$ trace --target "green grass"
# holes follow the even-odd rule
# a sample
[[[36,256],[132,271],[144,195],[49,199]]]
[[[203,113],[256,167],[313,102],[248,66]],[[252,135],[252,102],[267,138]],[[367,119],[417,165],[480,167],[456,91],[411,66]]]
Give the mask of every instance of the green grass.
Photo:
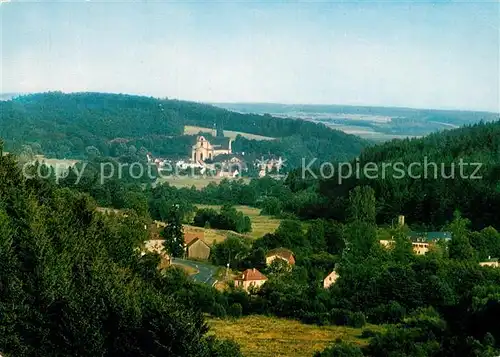
[[[231,231],[222,230],[200,227],[198,227],[190,225],[183,225],[184,231],[186,232],[203,231],[204,233],[204,240],[207,244],[211,245],[216,242],[220,243],[226,239],[228,234],[238,234],[238,233]]]
[[[161,184],[166,182],[170,185],[179,188],[183,188],[185,187],[190,188],[193,186],[198,189],[206,187],[209,183],[213,182],[219,184],[223,178],[217,177],[195,177],[173,176],[166,176],[158,179],[158,183]],[[247,183],[250,181],[247,177],[242,179]],[[232,178],[225,178],[230,180]],[[239,180],[240,178],[236,178]]]
[[[350,342],[360,345],[366,345],[368,340],[359,338],[363,329],[340,326],[326,326],[308,325],[289,319],[253,315],[234,320],[230,319],[219,319],[209,318],[207,322],[213,334],[220,338],[232,339],[240,345],[244,357],[311,357],[316,351],[320,351],[339,338],[346,342]],[[374,331],[380,331],[383,327],[370,325],[366,327]]]
[[[187,265],[175,263],[174,262],[171,266],[177,267],[182,269],[183,270],[189,275],[193,275],[198,273],[198,270],[193,267]]]
[[[273,140],[276,138],[253,134],[235,131],[224,130],[224,135],[234,140],[238,134],[248,139],[255,140]],[[194,126],[184,126],[184,135],[195,135],[201,132],[212,132],[213,129],[209,128]]]
[[[237,206],[234,206],[236,209],[249,217],[252,223],[252,232],[244,234],[254,239],[259,238],[268,233],[273,233],[278,227],[281,221],[281,220],[276,218],[264,215],[260,215],[261,210],[257,208],[240,205]],[[221,206],[219,205],[201,205],[196,204],[195,206],[199,208],[211,208],[219,210]]]

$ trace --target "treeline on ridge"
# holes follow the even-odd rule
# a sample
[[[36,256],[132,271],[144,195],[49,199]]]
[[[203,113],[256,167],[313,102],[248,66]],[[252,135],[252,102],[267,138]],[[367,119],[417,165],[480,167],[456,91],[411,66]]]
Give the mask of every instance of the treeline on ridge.
[[[255,157],[271,153],[285,157],[296,166],[302,157],[320,157],[326,160],[343,160],[355,157],[368,143],[358,137],[330,129],[323,125],[300,120],[282,119],[265,115],[241,114],[208,105],[183,101],[120,94],[51,92],[20,96],[8,101],[0,101],[0,136],[5,140],[6,151],[21,152],[26,144],[36,154],[44,154],[48,157],[85,159],[90,152],[116,157],[126,152],[150,151],[159,156],[188,157],[195,136],[183,136],[184,125],[197,125],[211,129],[215,124],[225,129],[273,137],[278,139],[270,142],[238,138],[235,143],[234,150],[251,154]]]

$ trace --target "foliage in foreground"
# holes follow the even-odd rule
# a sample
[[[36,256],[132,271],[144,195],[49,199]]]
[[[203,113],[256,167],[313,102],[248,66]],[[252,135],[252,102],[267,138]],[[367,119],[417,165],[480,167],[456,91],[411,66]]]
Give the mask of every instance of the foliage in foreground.
[[[95,205],[87,195],[64,189],[55,189],[45,181],[24,179],[10,156],[1,156],[2,148],[0,142],[0,317],[0,351],[7,356],[183,356],[239,356],[239,348],[233,343],[215,340],[206,336],[207,327],[200,312],[178,303],[172,295],[158,289],[147,276],[158,278],[155,264],[150,264],[149,255],[141,259],[134,248],[146,238],[145,220],[130,211],[127,218],[106,217],[95,212]],[[164,280],[162,285],[169,286],[175,284],[175,280]]]

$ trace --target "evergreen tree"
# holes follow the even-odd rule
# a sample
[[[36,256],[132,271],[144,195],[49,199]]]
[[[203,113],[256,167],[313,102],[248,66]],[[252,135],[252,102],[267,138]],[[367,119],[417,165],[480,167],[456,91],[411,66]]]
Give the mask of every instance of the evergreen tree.
[[[451,259],[460,260],[471,260],[475,258],[475,252],[469,240],[470,231],[469,231],[468,227],[470,223],[470,220],[461,217],[460,211],[455,211],[454,216],[454,220],[445,228],[452,233],[452,239],[449,245],[449,255]]]
[[[185,247],[182,219],[180,212],[177,206],[173,205],[170,210],[167,218],[166,225],[161,234],[161,235],[164,240],[164,246],[166,250],[171,256],[176,257],[182,257],[184,254],[184,245]]]

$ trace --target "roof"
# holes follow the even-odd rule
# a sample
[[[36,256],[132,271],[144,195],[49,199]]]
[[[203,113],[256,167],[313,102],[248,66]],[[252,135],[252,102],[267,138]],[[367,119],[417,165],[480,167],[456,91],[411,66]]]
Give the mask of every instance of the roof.
[[[267,280],[267,277],[261,273],[261,272],[254,268],[252,269],[248,269],[243,272],[240,278],[236,279],[238,280],[247,281],[264,280]]]
[[[230,143],[231,139],[227,137],[214,137],[209,140],[210,144],[215,148],[213,149],[223,149],[228,150],[229,148]]]
[[[294,264],[295,262],[294,256],[292,251],[286,248],[277,248],[275,249],[269,250],[265,257],[277,256],[281,257],[287,260],[290,264]]]
[[[185,232],[184,233],[184,243],[187,245],[189,245],[196,239],[204,240],[204,232],[202,231],[187,231]]]
[[[216,156],[214,159],[215,162],[230,161],[234,158],[238,159],[235,161],[243,161],[245,160],[244,156],[236,154],[223,154]]]
[[[200,238],[196,238],[192,239],[189,243],[186,243],[186,246],[189,247],[193,245],[197,242],[198,242],[198,241],[202,243],[208,247],[208,245],[205,241]]]
[[[499,262],[499,259],[497,258],[489,258],[487,259],[482,261],[481,263],[497,262]]]
[[[338,275],[337,271],[335,269],[331,271],[325,278],[325,279],[333,275]]]
[[[413,231],[409,233],[409,237],[412,238],[418,238],[431,241],[442,240],[449,240],[453,237],[451,232],[413,232]]]

